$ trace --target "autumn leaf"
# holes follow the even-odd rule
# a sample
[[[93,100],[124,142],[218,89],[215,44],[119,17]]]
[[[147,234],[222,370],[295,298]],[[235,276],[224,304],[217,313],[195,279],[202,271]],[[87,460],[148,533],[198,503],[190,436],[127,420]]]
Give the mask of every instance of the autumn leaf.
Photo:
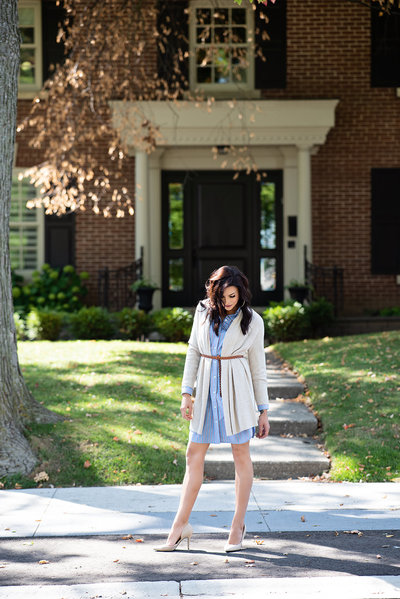
[[[85,464],[83,465],[85,469],[86,467],[86,469],[90,467],[91,466],[91,462],[88,460],[87,460],[83,463]]]
[[[135,542],[138,543],[143,543],[144,541],[144,539],[142,538],[139,538],[135,539]]]
[[[43,559],[38,562],[40,564],[47,564],[51,563],[47,560]]]
[[[128,534],[128,535],[122,537],[122,540],[128,540],[133,538],[133,535],[132,534]]]
[[[304,516],[302,515],[300,519],[301,519],[302,522],[305,522],[306,520]]]

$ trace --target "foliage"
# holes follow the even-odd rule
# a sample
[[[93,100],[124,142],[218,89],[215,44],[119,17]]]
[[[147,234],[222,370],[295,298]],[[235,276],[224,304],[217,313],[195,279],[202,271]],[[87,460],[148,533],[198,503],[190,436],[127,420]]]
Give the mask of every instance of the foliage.
[[[23,319],[19,313],[18,312],[14,312],[14,322],[16,330],[17,340],[19,341],[24,339],[25,337],[25,323]]]
[[[267,338],[276,341],[292,341],[314,336],[322,333],[325,327],[331,324],[334,320],[332,304],[324,298],[320,298],[308,304],[303,305],[298,302],[291,300],[278,303],[274,302],[262,314],[264,320]]]
[[[47,264],[43,264],[41,271],[34,271],[32,275],[32,282],[27,284],[23,284],[23,279],[14,273],[13,276],[13,291],[14,305],[16,310],[24,313],[29,312],[32,308],[56,310],[60,310],[70,312],[78,310],[82,305],[82,299],[87,293],[87,289],[83,282],[90,276],[85,272],[81,272],[79,276],[72,265],[66,265],[62,269],[52,268]]]
[[[400,480],[400,440],[399,395],[400,331],[393,331],[373,334],[311,340],[286,344],[281,343],[274,346],[280,355],[305,378],[310,392],[309,398],[313,408],[322,422],[322,439],[332,458],[331,476],[333,480],[364,481],[379,481]]]
[[[334,309],[332,304],[324,298],[322,297],[317,299],[305,306],[305,310],[310,330],[313,335],[319,332],[329,325],[333,323],[334,319]]]
[[[264,311],[262,315],[264,321],[267,337],[272,340],[291,341],[302,338],[307,335],[308,329],[308,324],[306,316],[305,308],[300,302],[291,301],[276,303],[271,301],[271,306]]]
[[[186,348],[183,344],[149,343],[114,341],[59,341],[55,344],[47,341],[19,342],[19,356],[24,375],[37,400],[63,416],[63,420],[54,425],[29,425],[26,433],[38,456],[38,466],[29,477],[2,479],[7,487],[13,487],[17,481],[23,488],[35,486],[100,486],[109,485],[181,483],[185,466],[185,453],[189,425],[181,418],[179,407],[180,388]],[[48,474],[49,480],[39,484],[34,481],[35,474],[43,471]]]
[[[400,307],[398,306],[393,306],[395,307],[391,307],[380,309],[378,315],[381,316],[400,316]]]
[[[153,313],[153,319],[155,328],[164,336],[166,340],[175,342],[180,341],[185,341],[189,338],[193,321],[193,315],[185,309],[178,307],[172,308],[164,308]]]
[[[115,323],[110,313],[105,309],[95,306],[81,308],[78,312],[70,315],[71,327],[73,336],[78,339],[109,339],[115,334]]]
[[[135,340],[147,335],[149,333],[151,326],[151,317],[142,310],[126,307],[121,311],[114,314],[115,318],[117,319],[119,331],[123,338]]]
[[[157,284],[150,280],[142,278],[140,278],[135,281],[131,286],[132,291],[136,292],[140,289],[153,289],[155,290],[159,288]]]
[[[26,322],[26,335],[29,340],[46,340],[55,341],[59,338],[61,330],[63,318],[62,314],[55,311],[34,309],[27,315]]]

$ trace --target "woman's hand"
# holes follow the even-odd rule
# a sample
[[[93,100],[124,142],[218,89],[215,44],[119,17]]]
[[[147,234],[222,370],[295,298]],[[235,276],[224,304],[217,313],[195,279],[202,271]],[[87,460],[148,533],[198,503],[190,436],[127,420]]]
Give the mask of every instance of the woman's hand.
[[[264,410],[260,415],[259,417],[257,438],[262,439],[266,438],[269,434],[270,426],[268,419],[268,414],[266,410]]]
[[[187,393],[183,393],[182,396],[181,406],[180,409],[182,417],[186,420],[191,420],[192,418],[193,406],[193,401],[191,395]]]

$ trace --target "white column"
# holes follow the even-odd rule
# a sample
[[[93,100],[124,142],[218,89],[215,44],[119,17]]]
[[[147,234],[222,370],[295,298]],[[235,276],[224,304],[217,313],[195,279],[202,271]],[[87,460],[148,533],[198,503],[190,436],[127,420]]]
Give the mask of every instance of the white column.
[[[312,262],[312,217],[311,194],[311,146],[301,145],[298,148],[297,162],[298,164],[298,245],[299,277],[302,281],[304,277],[304,246],[307,246],[307,256],[309,261]]]
[[[150,274],[150,279],[157,283],[161,289],[162,279],[162,220],[161,216],[162,212],[162,199],[161,170],[160,161],[165,149],[156,149],[149,158],[149,185],[148,189],[149,211],[149,235],[148,254]],[[153,302],[154,309],[161,309],[161,291],[156,291],[154,295]]]
[[[144,247],[144,263],[143,276],[149,279],[149,213],[148,190],[148,156],[146,152],[140,151],[136,151],[135,156],[135,187],[136,191],[135,204],[135,255],[137,260],[140,256],[140,248]]]

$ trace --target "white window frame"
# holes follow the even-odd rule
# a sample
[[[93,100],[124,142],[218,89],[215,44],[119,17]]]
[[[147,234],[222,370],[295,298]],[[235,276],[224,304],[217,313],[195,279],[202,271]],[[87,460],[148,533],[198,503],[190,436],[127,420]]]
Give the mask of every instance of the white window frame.
[[[35,44],[21,44],[21,49],[25,48],[34,48],[35,52],[35,80],[34,84],[19,83],[19,98],[32,98],[37,92],[41,90],[43,83],[43,59],[42,36],[42,7],[41,0],[19,0],[19,8],[34,8],[34,18]]]
[[[191,91],[200,90],[211,93],[216,96],[231,95],[238,92],[256,93],[257,97],[259,90],[255,90],[255,70],[254,61],[255,55],[254,10],[251,4],[247,2],[240,7],[234,4],[232,0],[190,0],[189,27],[189,79]],[[196,47],[198,47],[196,39],[196,9],[200,8],[241,8],[247,10],[247,35],[248,39],[247,43],[248,53],[247,82],[213,83],[197,83],[196,78]]]
[[[15,269],[18,274],[24,277],[24,279],[30,279],[34,270],[40,269],[44,262],[45,242],[44,228],[45,220],[43,207],[33,209],[36,213],[36,222],[26,222],[20,219],[18,220],[10,220],[10,227],[20,227],[36,229],[37,233],[37,244],[36,248],[37,252],[37,259],[35,268],[29,269],[25,269],[21,268]],[[18,178],[19,184],[23,182],[19,179],[20,175],[26,170],[22,168],[13,168],[13,181]],[[11,202],[15,201],[12,197]],[[22,252],[22,248],[20,248],[20,252]],[[26,178],[23,180],[27,182]],[[21,202],[20,198],[17,199]]]

